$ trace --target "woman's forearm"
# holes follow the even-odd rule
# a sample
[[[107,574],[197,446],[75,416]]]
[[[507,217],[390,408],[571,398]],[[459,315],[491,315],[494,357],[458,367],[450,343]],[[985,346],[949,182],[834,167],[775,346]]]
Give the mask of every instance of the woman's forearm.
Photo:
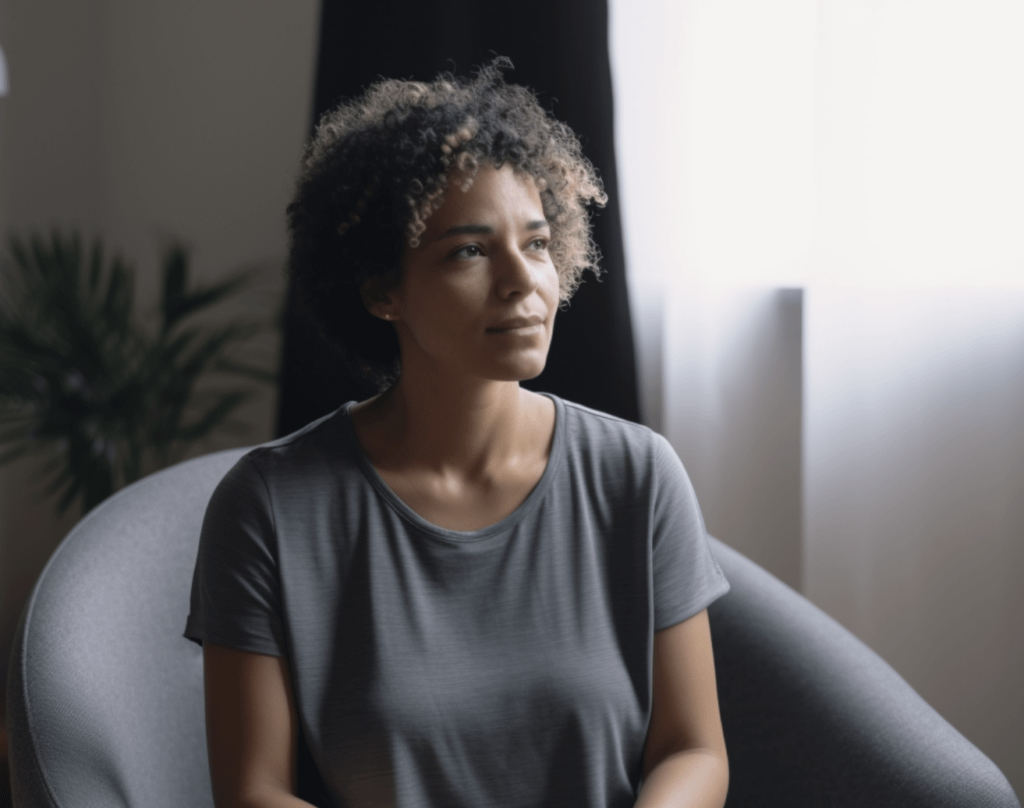
[[[276,789],[264,789],[241,797],[237,800],[227,802],[233,808],[315,808],[311,804],[287,792]],[[221,803],[215,800],[216,808],[221,808]]]
[[[712,750],[696,749],[671,754],[655,766],[644,780],[635,808],[722,808],[725,802],[729,778],[728,763],[725,756]]]

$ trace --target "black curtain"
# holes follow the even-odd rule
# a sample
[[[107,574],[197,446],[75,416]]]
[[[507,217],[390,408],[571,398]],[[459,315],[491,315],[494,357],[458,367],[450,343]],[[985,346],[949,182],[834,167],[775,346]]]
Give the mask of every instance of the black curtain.
[[[520,0],[508,3],[485,0],[397,0],[357,3],[323,0],[313,121],[342,98],[355,95],[380,76],[430,80],[443,70],[463,75],[497,55],[509,56],[516,67],[505,78],[536,90],[543,106],[578,132],[586,155],[596,165],[610,198],[608,206],[595,212],[594,229],[605,272],[599,282],[589,274],[566,310],[558,313],[548,362],[542,375],[523,384],[636,422],[640,419],[619,213],[613,135],[612,89],[607,46],[607,6],[605,0]],[[285,316],[277,432],[284,436],[349,400],[366,398],[372,391],[342,371],[332,353],[303,318],[291,289]]]

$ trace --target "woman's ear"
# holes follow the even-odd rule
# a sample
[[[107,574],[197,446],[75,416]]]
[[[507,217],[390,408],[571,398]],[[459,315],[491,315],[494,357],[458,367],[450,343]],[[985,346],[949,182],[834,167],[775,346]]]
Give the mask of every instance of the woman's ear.
[[[378,277],[372,277],[363,282],[360,288],[361,297],[364,305],[368,312],[381,319],[392,321],[396,319],[397,315],[395,303],[391,295],[386,289],[383,278]]]

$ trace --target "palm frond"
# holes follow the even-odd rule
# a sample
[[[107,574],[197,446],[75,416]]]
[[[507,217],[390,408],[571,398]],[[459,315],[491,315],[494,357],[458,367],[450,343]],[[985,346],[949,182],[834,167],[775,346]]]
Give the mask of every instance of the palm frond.
[[[270,384],[276,384],[279,380],[279,374],[274,371],[270,371],[263,368],[256,367],[219,357],[213,365],[212,369],[222,372],[246,376],[253,379]]]
[[[187,289],[188,277],[188,254],[182,245],[172,245],[165,253],[163,265],[163,297],[161,305],[164,333],[171,331],[177,323],[189,316],[222,300],[251,280],[252,275],[251,271],[244,271],[215,284],[190,291]]]
[[[157,322],[141,321],[133,310],[135,273],[133,266],[116,254],[109,258],[99,238],[85,247],[80,235],[54,233],[10,237],[0,266],[0,466],[47,446],[49,456],[39,471],[61,512],[80,500],[87,511],[119,487],[138,478],[148,468],[166,461],[177,451],[219,429],[235,425],[228,418],[255,393],[253,389],[233,389],[211,394],[198,392],[208,373],[231,373],[257,383],[275,383],[277,374],[228,359],[225,352],[267,326],[238,322],[217,326],[187,325],[188,319],[242,289],[253,273],[242,271],[209,286],[195,286],[189,283],[189,256],[182,245],[171,245],[163,255],[163,282]]]

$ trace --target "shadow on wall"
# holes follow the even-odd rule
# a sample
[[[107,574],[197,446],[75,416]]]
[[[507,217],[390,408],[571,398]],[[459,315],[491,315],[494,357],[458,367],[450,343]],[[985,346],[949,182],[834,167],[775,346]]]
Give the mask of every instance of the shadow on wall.
[[[804,291],[685,288],[640,300],[664,302],[661,392],[664,430],[683,459],[700,499],[708,529],[805,594],[889,661],[931,704],[998,764],[1018,791],[1024,791],[1024,587],[1024,361],[1024,289],[848,288],[814,285]]]
[[[805,593],[893,664],[923,696],[1000,766],[1020,794],[1024,788],[1024,541],[1024,289],[887,288],[811,288],[806,303]]]
[[[799,289],[678,288],[668,294],[664,333],[664,431],[682,459],[694,483],[709,530],[800,592],[802,584],[802,341],[803,291]]]

